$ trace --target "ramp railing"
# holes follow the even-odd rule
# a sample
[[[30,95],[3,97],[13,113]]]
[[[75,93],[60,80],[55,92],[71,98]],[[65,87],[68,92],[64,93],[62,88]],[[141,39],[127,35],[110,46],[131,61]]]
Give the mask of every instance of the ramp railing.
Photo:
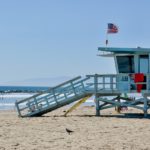
[[[16,101],[16,106],[19,116],[23,117],[26,116],[38,116],[50,111],[54,109],[56,109],[60,107],[75,101],[85,96],[86,96],[85,83],[89,78],[87,77],[84,79],[83,79],[79,76],[77,77],[52,88],[51,88],[47,91],[42,92],[37,94],[33,96],[20,101]]]

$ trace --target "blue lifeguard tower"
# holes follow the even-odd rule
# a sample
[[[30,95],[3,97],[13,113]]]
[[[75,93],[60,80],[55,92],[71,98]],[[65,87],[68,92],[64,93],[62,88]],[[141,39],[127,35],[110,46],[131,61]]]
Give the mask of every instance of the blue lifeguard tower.
[[[124,106],[136,108],[142,110],[143,110],[145,116],[147,115],[147,111],[150,107],[149,106],[149,100],[148,98],[150,91],[150,49],[146,48],[136,47],[138,48],[115,48],[99,47],[98,49],[100,52],[100,56],[110,57],[114,58],[117,75],[116,73],[115,78],[115,85],[113,81],[111,84],[116,86],[116,90],[121,94],[122,93],[126,94],[131,93],[141,93],[141,94],[143,98],[139,98],[133,99],[122,97],[119,96],[118,102],[115,102],[111,101],[111,104],[113,104],[116,106]],[[125,102],[119,102],[122,98]],[[110,79],[112,76],[114,75],[110,75]],[[104,101],[102,102],[108,102],[106,101],[108,100]]]
[[[115,107],[118,111],[122,107],[132,107],[143,111],[146,118],[147,114],[147,111],[150,107],[150,99],[148,99],[150,91],[150,49],[146,48],[117,48],[103,47],[99,47],[98,50],[100,54],[99,55],[103,57],[113,57],[115,61],[116,70],[117,74],[100,74],[88,75],[83,78],[79,76],[73,79],[51,88],[47,91],[42,92],[37,94],[33,96],[20,101],[16,101],[16,106],[18,113],[19,117],[27,117],[40,116],[46,113],[66,105],[79,100],[84,101],[91,96],[95,94],[96,110],[96,115],[99,116],[102,110]],[[142,97],[136,98],[132,98],[122,95],[126,95],[130,93],[140,93]]]

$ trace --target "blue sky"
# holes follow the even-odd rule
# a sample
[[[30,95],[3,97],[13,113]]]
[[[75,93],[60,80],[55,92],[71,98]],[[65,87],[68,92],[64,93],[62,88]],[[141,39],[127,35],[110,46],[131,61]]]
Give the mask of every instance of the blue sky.
[[[4,82],[28,79],[33,78],[43,78],[59,76],[72,76],[91,74],[100,73],[98,74],[109,73],[115,73],[115,70],[113,60],[109,58],[103,58],[96,56],[98,54],[97,47],[101,46],[105,46],[107,23],[114,23],[119,26],[119,33],[111,35],[109,35],[109,46],[116,47],[135,47],[139,46],[144,47],[150,47],[150,15],[149,11],[150,1],[146,0],[27,0],[23,1],[17,0],[7,0],[3,1],[1,0],[0,3],[0,67],[1,71],[0,76],[0,85]]]

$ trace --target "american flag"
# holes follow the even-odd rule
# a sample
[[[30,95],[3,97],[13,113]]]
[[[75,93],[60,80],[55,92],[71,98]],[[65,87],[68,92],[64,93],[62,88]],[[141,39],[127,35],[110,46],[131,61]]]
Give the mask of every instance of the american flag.
[[[118,27],[112,23],[108,23],[108,28],[107,33],[117,33],[118,31]]]

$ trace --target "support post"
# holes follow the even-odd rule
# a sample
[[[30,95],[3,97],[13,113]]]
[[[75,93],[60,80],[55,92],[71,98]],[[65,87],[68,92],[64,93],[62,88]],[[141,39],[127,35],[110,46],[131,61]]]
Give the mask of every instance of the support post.
[[[121,109],[120,110],[120,106],[116,106],[116,108],[115,108],[117,113],[120,113]],[[120,104],[120,95],[117,99],[117,100]]]
[[[144,117],[147,117],[147,110],[148,108],[147,103],[147,99],[146,95],[143,95],[144,99],[144,108],[143,109],[144,113]]]
[[[96,110],[96,116],[100,116],[100,109],[98,97],[98,92],[97,94],[98,88],[98,79],[97,74],[95,74],[94,79],[94,84],[95,96]]]
[[[96,107],[96,116],[100,116],[100,107],[98,97],[96,93],[95,97]]]

